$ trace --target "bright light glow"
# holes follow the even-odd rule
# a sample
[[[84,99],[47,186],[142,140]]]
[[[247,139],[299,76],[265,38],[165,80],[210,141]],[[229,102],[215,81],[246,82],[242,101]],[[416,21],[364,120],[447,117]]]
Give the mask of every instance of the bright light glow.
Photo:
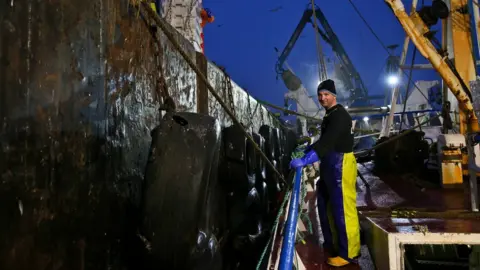
[[[363,119],[363,121],[368,122],[369,121],[369,117],[365,116]]]
[[[390,86],[396,86],[398,84],[399,80],[399,78],[398,77],[394,75],[390,75],[389,77],[388,75],[387,82]]]
[[[350,107],[346,106],[345,105],[345,109],[348,109]]]

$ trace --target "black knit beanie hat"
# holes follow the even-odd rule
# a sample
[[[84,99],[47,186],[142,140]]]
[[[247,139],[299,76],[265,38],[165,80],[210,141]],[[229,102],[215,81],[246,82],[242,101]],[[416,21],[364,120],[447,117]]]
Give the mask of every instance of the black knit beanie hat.
[[[336,90],[334,81],[330,79],[328,79],[320,83],[317,89],[317,94],[323,91],[329,92],[331,94],[335,96],[336,96]]]

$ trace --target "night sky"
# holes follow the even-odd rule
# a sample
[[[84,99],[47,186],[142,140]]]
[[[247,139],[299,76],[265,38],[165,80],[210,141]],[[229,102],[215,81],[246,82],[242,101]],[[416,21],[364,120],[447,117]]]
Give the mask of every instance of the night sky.
[[[204,0],[204,7],[209,8],[215,17],[215,23],[205,26],[205,54],[209,59],[226,68],[233,80],[255,97],[279,105],[283,105],[283,95],[287,90],[282,81],[276,79],[275,65],[277,57],[274,47],[283,50],[310,1],[288,0]],[[383,71],[389,54],[375,38],[356,12],[348,0],[316,0],[315,2],[322,10],[361,76],[371,95],[383,94],[387,86]],[[405,34],[403,29],[392,12],[383,0],[352,0],[383,43],[387,46],[395,44],[400,46],[394,53],[400,54]],[[287,61],[299,76],[311,94],[315,94],[318,78],[317,58],[314,28],[308,23]],[[413,71],[413,79],[437,79],[432,71]],[[334,58],[329,45],[322,40],[324,51],[328,57]],[[427,63],[427,61],[418,53],[416,63]],[[413,48],[411,44],[406,64],[410,64]],[[412,0],[403,0],[405,6],[410,10]],[[403,76],[402,80],[406,84],[407,79]],[[431,0],[424,3],[429,4]]]

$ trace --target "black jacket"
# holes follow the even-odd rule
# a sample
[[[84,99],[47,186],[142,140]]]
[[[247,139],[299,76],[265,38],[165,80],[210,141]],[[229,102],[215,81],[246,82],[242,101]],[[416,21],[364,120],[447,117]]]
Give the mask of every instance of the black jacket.
[[[342,153],[346,153],[353,152],[353,147],[354,141],[352,125],[352,118],[343,106],[338,104],[327,110],[322,122],[320,139],[310,147],[315,150],[319,158],[323,157],[331,151]]]

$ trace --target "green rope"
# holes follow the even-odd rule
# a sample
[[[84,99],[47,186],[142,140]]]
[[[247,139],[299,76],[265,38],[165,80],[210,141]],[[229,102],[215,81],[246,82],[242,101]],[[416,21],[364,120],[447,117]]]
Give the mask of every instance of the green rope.
[[[307,224],[307,229],[310,234],[314,233],[313,232],[313,226],[308,214],[309,213],[308,209],[305,213],[302,208],[299,214],[299,219],[303,221],[303,222]],[[302,181],[301,191],[301,195],[300,196],[302,204],[304,203],[307,195],[307,183]],[[298,241],[296,242],[303,242],[304,240],[303,233],[300,233],[299,231],[297,232],[298,236]]]
[[[313,232],[313,226],[309,216],[309,209],[305,212],[302,211],[300,214],[300,217],[304,223],[307,223],[307,228],[309,233],[312,234]],[[307,183],[305,182],[303,182],[302,189],[302,201],[304,202],[306,198],[307,194]]]
[[[308,228],[307,228],[309,233],[313,233],[313,226],[308,214],[308,211],[306,212],[301,211],[299,217],[303,221],[308,224]],[[301,197],[302,198],[301,201],[304,202],[306,198],[307,194],[307,184],[306,182],[302,182]],[[302,151],[296,151],[296,152],[292,154],[292,158],[297,157],[303,157],[304,155],[304,150],[303,152],[304,147],[301,147]]]
[[[304,156],[304,152],[302,151],[298,151],[298,150],[294,152],[293,152],[291,156],[292,159],[300,158]]]
[[[268,249],[275,235],[275,231],[281,217],[283,215],[284,209],[292,191],[293,185],[290,189],[286,191],[282,202],[280,206],[279,212],[278,212],[271,231],[271,235],[261,255],[256,267],[256,270],[260,270],[260,267],[264,259]],[[298,147],[291,155],[292,159],[304,157],[304,147]],[[298,218],[303,218],[307,220],[309,224],[309,232],[311,233],[313,232],[312,228],[312,224],[307,214],[300,212]],[[306,183],[302,181],[301,198],[302,198],[301,202],[303,203],[306,197],[307,192]],[[303,240],[304,238],[302,233],[297,231],[297,239]]]
[[[306,213],[301,217],[304,219],[302,219],[306,224],[307,222],[307,228],[309,233],[312,234],[313,234],[313,224],[308,214],[308,212]]]
[[[271,235],[266,245],[258,262],[256,268],[256,270],[260,270],[260,267],[263,260],[265,256],[269,246],[274,236],[275,232],[275,230],[279,221],[279,220],[283,213],[283,210],[290,195],[291,191],[292,190],[287,190],[285,194],[284,198],[281,204],[279,211],[275,220],[272,228]]]

